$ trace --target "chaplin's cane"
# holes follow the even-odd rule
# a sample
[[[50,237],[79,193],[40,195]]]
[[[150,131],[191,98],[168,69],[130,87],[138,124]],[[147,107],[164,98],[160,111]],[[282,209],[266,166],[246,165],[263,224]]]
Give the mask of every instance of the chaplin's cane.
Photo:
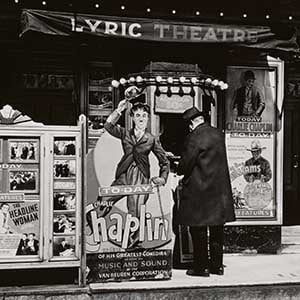
[[[167,239],[167,230],[165,226],[165,220],[162,204],[161,198],[159,185],[156,186],[157,190],[158,200],[160,208],[161,216],[163,223],[163,229],[166,237]]]

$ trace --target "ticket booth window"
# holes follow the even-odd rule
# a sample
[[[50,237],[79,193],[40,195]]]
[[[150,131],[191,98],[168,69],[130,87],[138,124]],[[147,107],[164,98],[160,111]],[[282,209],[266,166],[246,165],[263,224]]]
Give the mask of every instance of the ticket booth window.
[[[160,114],[160,132],[161,130],[160,140],[164,149],[169,152],[173,153],[176,156],[180,156],[182,151],[183,143],[185,138],[188,133],[188,124],[182,120],[182,114]]]

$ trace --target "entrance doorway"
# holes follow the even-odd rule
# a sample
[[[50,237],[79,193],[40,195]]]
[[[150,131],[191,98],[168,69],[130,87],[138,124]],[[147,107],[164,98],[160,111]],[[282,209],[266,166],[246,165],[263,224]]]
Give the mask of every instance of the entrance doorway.
[[[172,152],[176,156],[180,156],[181,154],[184,141],[188,133],[188,127],[186,122],[182,118],[182,114],[160,114],[160,131],[161,133],[160,140],[165,151]]]
[[[284,186],[283,209],[283,225],[300,225],[300,215],[299,211],[300,203],[300,158],[299,160],[300,152],[300,141],[299,137],[300,127],[300,100],[297,96],[297,98],[285,100],[285,115],[284,138]]]

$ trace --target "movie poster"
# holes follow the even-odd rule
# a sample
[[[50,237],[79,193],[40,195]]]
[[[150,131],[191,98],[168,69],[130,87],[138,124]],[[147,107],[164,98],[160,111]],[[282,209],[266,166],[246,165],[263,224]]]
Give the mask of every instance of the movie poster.
[[[39,138],[34,138],[5,137],[0,140],[0,259],[7,259],[25,256],[37,256],[40,252],[39,248],[40,230],[40,205],[39,201],[40,185],[40,175],[39,162],[40,158],[39,153],[40,151]]]
[[[88,191],[86,207],[86,221],[87,278],[88,282],[96,282],[130,280],[161,279],[170,279],[172,265],[171,260],[172,245],[171,210],[172,204],[170,183],[158,188],[150,184],[123,186],[110,186],[114,180],[116,168],[123,154],[120,140],[115,138],[104,132],[96,143],[91,144],[87,159],[87,165]],[[131,195],[138,197],[147,197],[147,201],[143,201],[137,206],[138,212],[129,212]],[[152,153],[149,158],[151,169],[151,176],[158,176],[159,171],[158,161]],[[111,209],[103,209],[100,194],[111,195],[111,201]],[[118,197],[119,193],[127,195]]]
[[[40,206],[38,201],[28,201],[24,202],[0,202],[0,259],[27,255],[39,255],[39,243],[40,211]]]
[[[230,66],[227,70],[227,81],[229,85],[226,101],[226,140],[229,168],[237,220],[249,221],[262,220],[276,220],[277,205],[275,189],[275,164],[276,160],[275,155],[275,122],[277,114],[276,96],[277,92],[276,79],[276,68]]]

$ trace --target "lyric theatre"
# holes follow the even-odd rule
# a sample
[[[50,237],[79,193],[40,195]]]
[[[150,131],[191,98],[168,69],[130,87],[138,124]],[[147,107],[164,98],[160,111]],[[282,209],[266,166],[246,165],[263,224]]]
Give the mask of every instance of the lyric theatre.
[[[2,66],[9,74],[7,84],[12,92],[0,95],[6,101],[0,109],[0,168],[1,184],[0,199],[1,211],[7,218],[5,233],[0,235],[6,243],[0,242],[0,267],[2,271],[14,269],[27,270],[43,269],[63,270],[71,274],[69,278],[82,284],[104,281],[145,279],[170,279],[173,268],[182,268],[191,263],[192,253],[188,228],[171,226],[179,204],[175,189],[180,178],[176,173],[176,167],[188,129],[182,119],[182,113],[193,106],[209,112],[212,126],[220,128],[225,133],[229,168],[237,220],[225,227],[225,252],[238,253],[251,249],[259,253],[278,253],[281,247],[281,227],[285,225],[300,225],[300,220],[295,210],[299,193],[299,146],[294,135],[298,132],[300,112],[298,78],[290,63],[300,51],[292,35],[283,40],[270,26],[215,21],[210,23],[171,19],[141,18],[56,11],[24,9],[20,15],[21,31],[16,37],[18,47],[15,52],[7,49],[2,54],[8,59]],[[167,184],[159,189],[150,185],[111,187],[122,152],[120,141],[110,136],[104,129],[104,123],[123,98],[125,90],[134,85],[141,92],[136,100],[148,104],[150,108],[148,130],[159,138],[163,149],[167,152],[171,168]],[[252,74],[262,109],[259,114],[240,114],[236,107],[243,99],[237,96],[245,89],[245,74]],[[261,155],[268,163],[268,175],[260,165],[255,167],[264,177],[248,179],[255,169],[251,160],[253,149],[261,149]],[[147,201],[135,215],[129,214],[126,199],[137,195],[147,197]],[[116,204],[111,198],[111,209],[104,213],[98,198],[103,194],[107,197],[120,197]],[[127,130],[131,130],[133,125],[128,108],[117,123]],[[155,157],[149,156],[151,173],[156,177],[160,171]],[[13,69],[9,64],[14,58],[17,62]],[[28,251],[28,242],[33,247],[35,251]]]

